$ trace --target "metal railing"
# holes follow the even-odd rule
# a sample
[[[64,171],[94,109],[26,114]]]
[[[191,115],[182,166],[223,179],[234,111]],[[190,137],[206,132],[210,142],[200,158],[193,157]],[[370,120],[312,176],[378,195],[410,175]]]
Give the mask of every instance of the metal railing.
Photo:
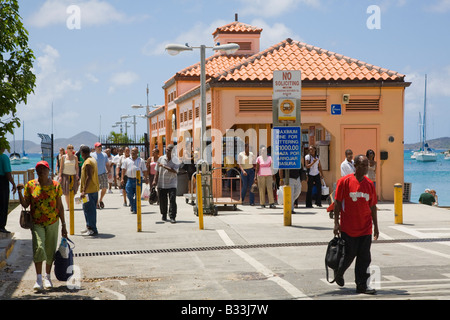
[[[15,171],[11,172],[11,174],[13,178],[16,185],[16,186],[20,183],[24,184],[24,185],[29,181],[35,179],[35,170],[33,169],[29,169],[26,171]],[[19,201],[18,195],[17,191],[14,195],[10,190],[10,202],[13,203],[18,203]]]

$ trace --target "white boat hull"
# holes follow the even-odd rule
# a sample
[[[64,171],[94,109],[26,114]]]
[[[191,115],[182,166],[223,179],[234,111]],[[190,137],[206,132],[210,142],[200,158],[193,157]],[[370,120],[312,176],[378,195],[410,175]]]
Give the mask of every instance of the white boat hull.
[[[10,161],[11,165],[18,165],[22,163],[20,162],[22,162],[20,158],[15,157],[11,157],[13,158],[10,158]]]
[[[433,162],[437,161],[437,154],[435,153],[425,153],[421,152],[416,155],[416,159],[417,161],[428,162]]]

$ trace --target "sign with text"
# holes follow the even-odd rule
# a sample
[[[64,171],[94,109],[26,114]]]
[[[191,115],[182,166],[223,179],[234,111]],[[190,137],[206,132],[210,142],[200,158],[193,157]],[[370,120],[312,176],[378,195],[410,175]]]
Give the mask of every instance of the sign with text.
[[[274,71],[273,78],[273,100],[284,99],[301,99],[301,71],[297,70],[292,71]]]
[[[275,169],[301,169],[301,127],[273,127],[273,146],[272,155]]]

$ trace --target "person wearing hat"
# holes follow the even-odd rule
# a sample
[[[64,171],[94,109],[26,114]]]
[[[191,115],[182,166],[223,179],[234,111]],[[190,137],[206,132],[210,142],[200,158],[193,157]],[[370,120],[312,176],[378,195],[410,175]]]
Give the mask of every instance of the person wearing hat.
[[[23,184],[18,184],[17,189],[19,193],[19,200],[24,209],[30,206],[33,219],[32,236],[33,259],[37,276],[36,282],[33,288],[36,292],[53,287],[52,283],[50,279],[51,270],[58,242],[58,228],[61,220],[61,236],[67,238],[67,232],[64,213],[64,209],[61,198],[62,196],[62,189],[60,184],[49,177],[50,171],[49,164],[45,161],[39,161],[36,166],[37,179],[31,180],[24,186]],[[42,274],[43,261],[47,261],[44,278]],[[24,195],[22,195],[22,189],[24,189]]]
[[[9,200],[10,194],[9,183],[13,184],[12,185],[12,190],[14,194],[16,191],[16,185],[12,176],[11,173],[12,172],[11,167],[10,160],[8,156],[4,154],[4,147],[0,151],[0,233],[11,233],[5,229],[7,223]]]

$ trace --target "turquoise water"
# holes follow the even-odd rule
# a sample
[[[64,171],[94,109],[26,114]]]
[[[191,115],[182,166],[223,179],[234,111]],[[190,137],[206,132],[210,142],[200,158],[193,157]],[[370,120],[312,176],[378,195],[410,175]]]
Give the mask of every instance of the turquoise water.
[[[405,149],[404,156],[404,163],[405,171],[404,176],[405,182],[412,183],[411,202],[417,202],[421,193],[427,188],[436,190],[438,197],[440,206],[450,206],[450,160],[444,160],[444,155],[440,153],[437,162],[426,163],[410,159],[411,151]],[[13,171],[21,171],[36,167],[36,163],[40,161],[40,155],[36,154],[29,155],[30,163],[11,166]]]
[[[405,149],[404,156],[404,165],[405,169],[404,176],[404,181],[407,182],[412,183],[411,202],[417,203],[421,193],[427,188],[436,190],[436,193],[438,197],[439,206],[450,206],[450,160],[444,160],[444,155],[439,153],[444,150],[436,150],[439,154],[437,162],[422,162],[410,159],[411,151]]]

